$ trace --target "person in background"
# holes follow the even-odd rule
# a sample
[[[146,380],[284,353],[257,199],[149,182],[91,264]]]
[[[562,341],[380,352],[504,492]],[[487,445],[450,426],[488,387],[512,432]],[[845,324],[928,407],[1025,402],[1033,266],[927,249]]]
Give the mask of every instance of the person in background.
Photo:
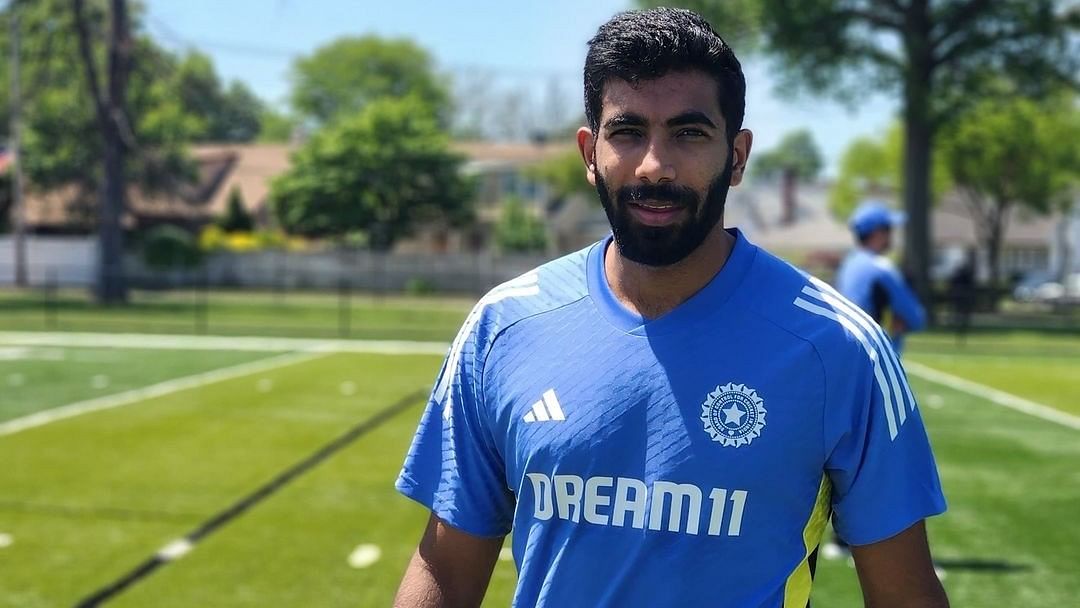
[[[949,297],[953,310],[953,321],[957,334],[957,344],[964,345],[970,327],[972,314],[977,304],[977,294],[975,268],[977,255],[975,249],[969,249],[966,254],[964,263],[952,273],[949,279]]]
[[[898,353],[902,350],[903,339],[906,334],[924,329],[927,320],[926,312],[918,298],[894,264],[884,255],[892,248],[893,228],[905,222],[905,215],[891,209],[881,202],[870,200],[861,204],[850,217],[849,224],[857,241],[857,246],[842,262],[836,277],[836,286],[839,292],[865,311],[888,332]]]

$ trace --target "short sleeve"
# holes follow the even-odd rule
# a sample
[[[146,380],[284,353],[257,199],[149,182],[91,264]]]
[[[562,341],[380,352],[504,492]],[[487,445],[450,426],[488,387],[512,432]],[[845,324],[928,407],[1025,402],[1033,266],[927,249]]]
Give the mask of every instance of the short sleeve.
[[[936,466],[924,425],[903,369],[889,342],[876,326],[867,322],[863,325],[852,324],[849,343],[840,355],[826,361],[826,388],[825,425],[826,471],[833,485],[834,526],[842,539],[853,545],[871,544],[892,537],[924,518],[944,512],[946,507]]]
[[[884,258],[880,258],[879,267],[881,271],[879,278],[889,296],[889,302],[893,312],[903,320],[907,327],[908,331],[918,331],[924,328],[927,322],[926,312],[916,295],[895,265]]]
[[[448,353],[418,427],[396,485],[401,493],[429,508],[433,514],[454,527],[478,536],[502,536],[509,532],[512,519],[514,500],[505,480],[504,466],[492,438],[481,392],[480,370],[482,355],[473,323],[467,322]]]

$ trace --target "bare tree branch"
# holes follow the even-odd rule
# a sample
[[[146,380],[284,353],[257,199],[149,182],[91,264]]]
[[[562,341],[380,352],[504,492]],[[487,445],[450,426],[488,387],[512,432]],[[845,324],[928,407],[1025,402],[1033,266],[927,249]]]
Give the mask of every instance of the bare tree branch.
[[[969,0],[964,5],[956,7],[950,14],[944,15],[940,23],[940,32],[931,42],[932,48],[937,48],[950,38],[966,29],[966,25],[990,7],[992,0]]]

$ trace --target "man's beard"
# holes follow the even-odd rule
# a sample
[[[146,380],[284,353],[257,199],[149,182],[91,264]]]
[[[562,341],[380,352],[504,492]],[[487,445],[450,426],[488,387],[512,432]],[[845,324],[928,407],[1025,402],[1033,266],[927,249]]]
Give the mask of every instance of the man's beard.
[[[666,183],[625,186],[617,191],[617,204],[613,203],[605,182],[597,171],[596,188],[612,229],[614,240],[622,256],[634,262],[649,266],[668,266],[680,262],[697,249],[722,218],[732,175],[732,164],[728,162],[724,171],[710,183],[703,201],[697,192],[689,187]],[[634,220],[630,212],[630,202],[649,201],[673,204],[685,210],[686,219],[679,223],[667,226],[648,226]]]

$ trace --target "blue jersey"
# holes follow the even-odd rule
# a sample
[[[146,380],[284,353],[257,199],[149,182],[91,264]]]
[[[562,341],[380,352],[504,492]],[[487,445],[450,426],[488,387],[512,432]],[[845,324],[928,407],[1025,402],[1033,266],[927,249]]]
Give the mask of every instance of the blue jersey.
[[[452,345],[396,485],[451,526],[475,535],[494,537],[512,532],[513,556],[519,572],[515,607],[807,606],[815,552],[830,514],[843,538],[855,545],[886,539],[946,508],[927,437],[902,367],[878,325],[825,284],[801,273],[734,233],[737,242],[722,270],[700,291],[660,319],[646,320],[623,307],[609,289],[602,260],[611,238],[494,289],[477,304]]]
[[[868,313],[871,317],[880,322],[886,310],[890,311],[904,322],[907,331],[917,331],[926,326],[926,313],[918,299],[894,265],[885,257],[863,248],[858,248],[850,253],[845,259],[838,270],[836,281],[838,291]]]

